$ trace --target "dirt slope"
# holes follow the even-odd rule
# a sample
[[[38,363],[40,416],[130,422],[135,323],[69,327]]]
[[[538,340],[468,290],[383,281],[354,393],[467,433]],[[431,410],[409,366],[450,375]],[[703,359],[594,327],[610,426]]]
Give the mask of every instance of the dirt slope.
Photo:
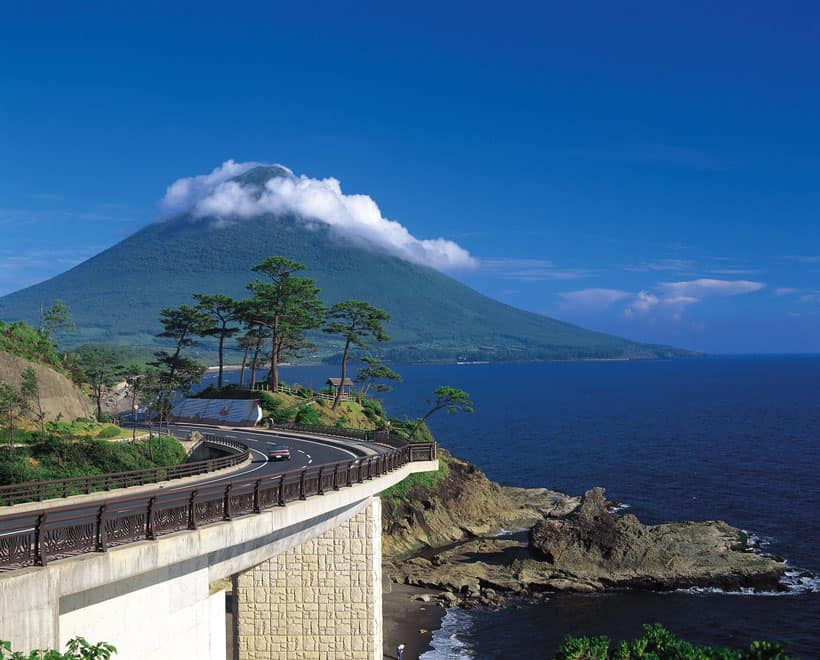
[[[93,412],[89,400],[78,387],[71,382],[68,378],[45,366],[16,357],[0,350],[0,380],[16,386],[20,385],[20,374],[29,366],[33,367],[37,374],[41,397],[41,401],[47,420],[53,420],[59,418],[68,421],[91,416]]]

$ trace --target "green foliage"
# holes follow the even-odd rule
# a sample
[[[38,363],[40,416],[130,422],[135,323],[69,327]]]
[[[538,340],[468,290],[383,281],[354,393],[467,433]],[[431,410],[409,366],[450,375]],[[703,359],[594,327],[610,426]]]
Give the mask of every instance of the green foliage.
[[[129,443],[114,443],[94,439],[75,441],[62,438],[50,431],[45,440],[39,439],[28,447],[16,448],[0,464],[0,485],[5,485],[30,481],[38,481],[133,470],[157,466],[180,464],[185,458],[185,451],[177,439],[164,437],[146,440]]]
[[[780,643],[753,641],[748,647],[741,649],[734,649],[696,645],[677,638],[660,624],[643,625],[641,638],[629,641],[622,641],[614,647],[607,636],[581,637],[565,636],[555,657],[556,660],[675,660],[788,660]]]
[[[5,660],[108,660],[112,655],[117,653],[117,648],[108,643],[102,642],[91,644],[82,637],[75,637],[67,642],[66,651],[62,653],[56,650],[34,650],[27,654],[17,651],[13,651],[11,642],[4,640],[0,641],[0,659]]]
[[[322,420],[319,412],[314,405],[304,404],[298,408],[293,423],[305,425],[320,425]]]
[[[382,421],[386,418],[385,411],[381,402],[375,399],[369,398],[363,398],[361,401],[362,411],[369,420],[375,423]]]
[[[97,435],[97,439],[105,439],[116,438],[122,434],[122,429],[116,426],[112,425],[108,425],[103,428]]]
[[[267,380],[274,389],[279,385],[278,366],[287,356],[297,356],[304,350],[315,346],[304,338],[307,331],[320,327],[324,314],[324,308],[319,298],[319,290],[313,279],[293,276],[296,272],[304,270],[305,266],[299,262],[280,256],[269,256],[251,269],[265,277],[266,281],[256,280],[247,285],[247,289],[253,294],[253,298],[243,304],[243,317],[252,332],[254,328],[267,329],[270,334],[270,358],[271,366]]]
[[[160,313],[160,321],[164,330],[157,336],[173,341],[174,349],[170,351],[165,350],[154,352],[155,359],[149,365],[158,369],[157,398],[160,402],[160,412],[164,412],[168,407],[167,402],[174,390],[187,394],[193,385],[199,381],[206,368],[194,360],[184,355],[183,351],[194,344],[196,336],[205,334],[209,325],[208,316],[200,309],[186,305],[181,305],[177,308],[163,308]]]
[[[332,306],[326,316],[326,325],[322,328],[324,332],[333,335],[339,335],[345,341],[341,361],[341,370],[340,383],[332,406],[335,410],[340,402],[347,374],[347,366],[351,346],[364,348],[375,342],[384,342],[390,339],[383,326],[390,318],[386,312],[364,301],[346,300]]]
[[[346,342],[347,346],[354,345],[360,348],[364,348],[372,342],[384,342],[390,340],[384,329],[384,323],[390,320],[389,314],[364,301],[352,300],[346,300],[332,306],[327,315],[327,324],[322,330],[329,334],[341,336]]]
[[[62,360],[53,341],[33,327],[22,321],[7,323],[0,321],[0,350],[24,359],[44,364],[59,369],[62,365]]]
[[[284,408],[281,401],[272,395],[270,392],[263,391],[259,393],[264,416],[270,418],[274,423],[281,424],[289,423],[293,420],[294,414],[292,411]]]
[[[65,303],[60,300],[54,300],[51,306],[45,311],[41,304],[40,311],[40,323],[39,332],[46,337],[50,339],[59,331],[70,332],[75,330],[76,326],[73,320],[70,309]]]
[[[239,302],[222,294],[210,295],[192,294],[197,303],[197,309],[201,311],[206,319],[199,330],[203,336],[218,337],[218,387],[223,386],[224,340],[238,333],[242,329],[237,325],[231,325],[242,319],[242,308]]]
[[[124,367],[119,363],[116,352],[106,346],[94,346],[84,345],[78,350],[76,362],[81,382],[85,383],[91,388],[93,397],[96,403],[97,413],[97,419],[102,422],[102,400],[107,391],[117,382],[123,373]]]
[[[270,392],[265,390],[256,392],[260,400],[262,408],[265,410],[274,410],[278,408],[282,403]]]
[[[434,472],[413,473],[394,486],[387,489],[381,493],[381,497],[386,500],[415,499],[423,498],[437,489],[442,481],[448,475],[450,456],[445,452],[440,452],[438,457],[439,463],[439,469]]]
[[[417,419],[406,419],[391,418],[389,421],[391,434],[411,442],[434,442],[435,438],[427,425],[423,420]]]
[[[45,422],[45,432],[50,435],[55,435],[63,439],[90,439],[96,435],[101,429],[100,424],[94,421],[88,420],[76,420],[71,422],[59,420]]]
[[[366,396],[372,386],[378,392],[386,392],[391,390],[392,388],[389,384],[381,381],[401,382],[401,376],[396,372],[386,365],[378,358],[371,356],[365,355],[361,357],[364,366],[359,370],[355,380],[359,385],[362,396]]]
[[[474,409],[467,392],[451,386],[440,386],[434,392],[434,399],[427,402],[433,407],[421,418],[420,423],[425,421],[435,413],[441,410],[447,410],[448,414],[454,414],[458,412],[473,413]],[[416,432],[414,428],[410,435],[410,439],[414,438]]]
[[[36,376],[32,368],[27,368],[22,375],[22,381],[19,388],[0,380],[0,426],[5,427],[10,449],[13,439],[16,435],[16,427],[20,421],[32,412],[35,402],[35,397],[39,402],[39,391]]]
[[[474,412],[473,405],[469,398],[469,394],[463,390],[449,386],[440,386],[434,392],[435,400],[427,402],[433,404],[435,411],[446,409],[449,414],[454,414],[460,411],[468,413]]]

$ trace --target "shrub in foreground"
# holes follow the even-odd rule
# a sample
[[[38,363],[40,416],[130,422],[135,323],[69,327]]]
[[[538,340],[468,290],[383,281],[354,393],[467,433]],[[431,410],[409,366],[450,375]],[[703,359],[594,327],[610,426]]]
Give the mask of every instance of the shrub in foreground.
[[[556,660],[752,660],[785,660],[789,658],[778,643],[754,641],[744,649],[735,649],[695,645],[677,638],[660,624],[643,625],[643,633],[640,638],[629,641],[622,641],[615,645],[605,636],[574,637],[570,636],[565,637],[555,657]]]
[[[13,651],[9,641],[0,641],[0,659],[5,660],[109,660],[117,651],[113,645],[103,642],[91,645],[83,637],[77,637],[68,641],[65,653],[55,650],[35,650],[27,654],[17,651]]]

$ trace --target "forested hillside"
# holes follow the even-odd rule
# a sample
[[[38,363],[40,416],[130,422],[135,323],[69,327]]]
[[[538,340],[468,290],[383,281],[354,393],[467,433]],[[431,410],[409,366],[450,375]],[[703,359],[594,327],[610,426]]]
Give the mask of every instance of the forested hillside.
[[[393,339],[387,351],[388,357],[400,360],[503,360],[625,358],[682,355],[672,348],[642,345],[508,306],[485,296],[431,268],[409,262],[374,248],[340,237],[325,224],[309,222],[299,216],[269,214],[235,222],[183,216],[149,225],[124,241],[51,280],[0,298],[0,319],[35,320],[40,304],[59,298],[72,308],[78,331],[66,339],[73,344],[96,342],[155,346],[160,308],[190,303],[192,292],[221,293],[240,298],[246,295],[245,286],[251,279],[250,267],[271,255],[282,255],[307,265],[306,276],[315,278],[327,305],[346,299],[366,300],[390,313],[389,333]],[[319,354],[328,355],[338,348],[322,336]],[[265,168],[244,175],[265,178]]]

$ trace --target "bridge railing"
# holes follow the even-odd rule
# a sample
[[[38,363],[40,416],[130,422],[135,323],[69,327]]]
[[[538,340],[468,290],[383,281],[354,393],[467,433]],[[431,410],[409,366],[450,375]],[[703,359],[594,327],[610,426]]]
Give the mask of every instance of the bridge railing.
[[[0,487],[0,506],[72,496],[133,486],[138,486],[203,474],[239,465],[249,459],[250,453],[245,445],[229,438],[206,434],[202,439],[209,445],[223,447],[234,452],[227,456],[169,466],[164,466],[121,472],[92,475],[55,480],[22,483]]]
[[[419,443],[403,446],[382,454],[351,460],[290,470],[283,473],[258,477],[241,477],[225,483],[183,486],[171,492],[154,492],[135,497],[113,499],[95,503],[59,507],[11,516],[0,516],[0,571],[47,565],[48,561],[95,552],[103,552],[112,547],[144,540],[152,540],[164,535],[260,512],[313,496],[320,496],[388,473],[410,462],[436,459],[435,443]]]

